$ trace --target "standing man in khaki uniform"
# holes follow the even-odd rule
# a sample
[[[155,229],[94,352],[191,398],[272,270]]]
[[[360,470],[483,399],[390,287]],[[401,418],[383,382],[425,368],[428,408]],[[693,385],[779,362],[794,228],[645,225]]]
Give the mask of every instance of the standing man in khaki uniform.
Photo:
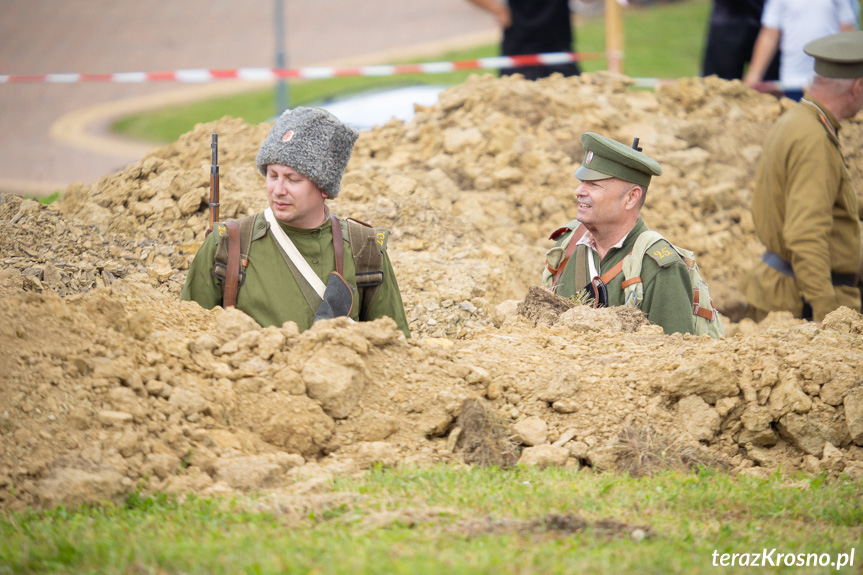
[[[577,203],[577,218],[551,235],[556,244],[548,253],[543,280],[544,286],[563,297],[579,297],[582,293],[589,294],[596,306],[618,306],[626,304],[625,277],[622,271],[623,260],[632,252],[640,235],[649,230],[640,215],[652,176],[662,174],[658,163],[640,151],[598,134],[587,132],[580,137],[586,152],[582,165],[574,174],[581,181],[575,192]],[[662,239],[650,247],[643,258],[640,279],[643,286],[643,300],[640,307],[651,323],[661,326],[666,333],[695,333],[693,310],[693,292],[688,269],[677,251],[666,240]]]
[[[861,244],[860,211],[848,168],[843,157],[838,136],[841,121],[855,116],[863,107],[863,32],[855,31],[831,35],[811,42],[803,49],[815,59],[815,77],[811,87],[801,101],[778,120],[767,136],[756,179],[752,209],[756,233],[767,249],[743,282],[742,288],[748,300],[750,317],[759,322],[771,311],[790,311],[797,317],[821,322],[827,314],[841,306],[861,311],[860,273],[863,262]]]
[[[234,304],[263,326],[280,326],[287,321],[294,321],[302,332],[319,319],[347,316],[357,321],[369,321],[385,316],[391,317],[406,336],[410,335],[398,285],[386,251],[387,231],[367,228],[357,222],[347,222],[330,214],[325,199],[338,197],[342,177],[359,133],[323,109],[298,107],[284,112],[276,122],[261,147],[256,159],[257,168],[265,178],[268,208],[263,212],[240,221],[241,238],[248,231],[250,241],[242,257],[241,282]],[[225,303],[227,272],[225,263],[218,260],[229,237],[220,223],[206,239],[191,264],[180,299],[195,301],[207,310]],[[368,288],[358,281],[363,262],[372,259],[380,264],[369,273]]]

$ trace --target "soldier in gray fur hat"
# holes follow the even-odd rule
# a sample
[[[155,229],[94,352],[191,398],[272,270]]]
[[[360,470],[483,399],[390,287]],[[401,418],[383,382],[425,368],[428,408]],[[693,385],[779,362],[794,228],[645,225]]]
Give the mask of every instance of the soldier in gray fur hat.
[[[298,107],[284,112],[275,123],[257,154],[256,166],[265,179],[268,207],[264,212],[230,223],[218,223],[204,242],[190,267],[181,298],[195,301],[205,308],[237,306],[264,327],[294,321],[302,332],[320,319],[344,316],[360,321],[390,316],[405,334],[410,337],[400,293],[386,250],[388,230],[377,230],[360,222],[331,215],[325,201],[338,196],[342,178],[359,133],[323,109]]]
[[[339,119],[327,111],[317,108],[299,107],[293,110],[286,110],[276,122],[260,149],[256,159],[258,169],[262,175],[267,176],[267,165],[278,164],[291,167],[312,181],[330,198],[336,198],[340,190],[340,183],[344,172],[352,153],[353,146],[359,135],[355,129],[342,123]]]

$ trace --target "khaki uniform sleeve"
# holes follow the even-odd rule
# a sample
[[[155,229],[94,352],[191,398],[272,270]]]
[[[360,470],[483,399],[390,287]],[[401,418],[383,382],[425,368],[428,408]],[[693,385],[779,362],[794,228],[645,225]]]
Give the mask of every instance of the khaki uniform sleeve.
[[[782,231],[800,291],[813,310],[813,320],[822,321],[824,316],[838,307],[835,291],[831,281],[831,268],[829,238],[833,223],[833,209],[840,186],[841,166],[836,165],[838,157],[832,143],[825,138],[801,141],[793,147],[787,160],[787,165],[791,166],[787,181],[786,215]]]
[[[676,257],[660,258],[660,263],[650,257],[645,257],[643,262],[642,277],[644,281],[644,299],[641,307],[652,324],[660,325],[666,334],[675,333],[695,333],[695,325],[692,304],[692,288],[688,269],[680,257],[668,247]],[[653,248],[661,247],[661,244],[654,244]]]

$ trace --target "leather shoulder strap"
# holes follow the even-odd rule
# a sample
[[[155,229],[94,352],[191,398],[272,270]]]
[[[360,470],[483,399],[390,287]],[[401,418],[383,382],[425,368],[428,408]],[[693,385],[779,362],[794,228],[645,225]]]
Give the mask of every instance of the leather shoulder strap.
[[[236,307],[239,285],[240,252],[241,250],[240,233],[238,223],[234,220],[225,223],[228,233],[228,258],[227,263],[223,297],[223,308]]]
[[[566,249],[565,256],[555,274],[552,289],[557,285],[569,260],[574,252],[578,242],[587,230],[584,225],[579,225],[573,232]]]
[[[335,255],[336,270],[341,277],[344,277],[344,259],[343,261],[344,249],[343,236],[341,224],[339,220],[336,216],[331,214],[331,223],[333,238],[333,244]]]

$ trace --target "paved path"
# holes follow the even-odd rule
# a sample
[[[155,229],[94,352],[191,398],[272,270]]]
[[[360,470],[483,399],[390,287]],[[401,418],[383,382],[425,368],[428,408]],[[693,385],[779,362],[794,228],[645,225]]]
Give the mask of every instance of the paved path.
[[[275,67],[274,0],[160,0],[64,2],[55,0],[1,0],[0,5],[0,74],[93,73],[141,71],[167,71],[184,68],[230,69],[240,67]],[[146,152],[147,146],[104,137],[110,119],[136,110],[220,93],[253,88],[248,84],[224,81],[192,86],[185,84],[0,84],[0,190],[43,195],[77,181],[90,182],[136,161]],[[495,40],[497,33],[493,19],[464,0],[284,0],[288,67],[368,64],[438,52],[443,48]]]

